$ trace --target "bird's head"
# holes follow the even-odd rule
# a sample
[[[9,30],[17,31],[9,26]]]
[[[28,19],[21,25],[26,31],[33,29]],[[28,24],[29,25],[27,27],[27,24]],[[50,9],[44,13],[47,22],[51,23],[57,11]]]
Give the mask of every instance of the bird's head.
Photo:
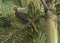
[[[18,7],[16,5],[12,5],[12,7],[11,7],[14,14],[16,12]]]
[[[14,13],[19,12],[23,12],[27,13],[28,9],[26,8],[19,7],[15,5],[12,6],[13,12]]]
[[[17,11],[17,6],[14,6],[13,9],[15,11]]]
[[[17,9],[17,7],[13,7],[13,10],[16,11]]]

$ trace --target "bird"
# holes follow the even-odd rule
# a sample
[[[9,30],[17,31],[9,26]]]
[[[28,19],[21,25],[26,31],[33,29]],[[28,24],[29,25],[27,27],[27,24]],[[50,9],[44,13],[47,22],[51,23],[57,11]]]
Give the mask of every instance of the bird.
[[[24,12],[20,12],[18,10],[17,7],[13,7],[14,12],[15,11],[15,15],[18,19],[20,19],[23,23],[30,23],[36,32],[38,33],[38,30],[37,28],[34,21],[32,21],[32,17],[26,13]],[[31,22],[31,23],[30,22]]]

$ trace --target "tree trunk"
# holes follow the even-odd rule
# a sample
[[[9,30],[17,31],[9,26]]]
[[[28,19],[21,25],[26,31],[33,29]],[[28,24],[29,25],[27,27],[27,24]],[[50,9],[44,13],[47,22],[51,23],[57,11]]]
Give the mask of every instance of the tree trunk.
[[[45,14],[46,12],[45,16],[46,14],[46,43],[58,43],[58,39],[57,26],[57,20],[56,11],[55,4],[55,0],[48,0],[48,2],[46,2],[49,9],[49,10],[44,9],[46,10]]]

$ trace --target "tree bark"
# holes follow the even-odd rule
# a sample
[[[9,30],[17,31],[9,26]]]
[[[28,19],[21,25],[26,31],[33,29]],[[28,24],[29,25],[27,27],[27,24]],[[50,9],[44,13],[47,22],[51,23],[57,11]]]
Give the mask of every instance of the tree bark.
[[[45,8],[45,12],[46,18],[45,16],[46,24],[46,43],[58,43],[58,39],[57,26],[57,20],[56,11],[55,4],[55,0],[47,0],[46,2],[49,9],[46,10]]]

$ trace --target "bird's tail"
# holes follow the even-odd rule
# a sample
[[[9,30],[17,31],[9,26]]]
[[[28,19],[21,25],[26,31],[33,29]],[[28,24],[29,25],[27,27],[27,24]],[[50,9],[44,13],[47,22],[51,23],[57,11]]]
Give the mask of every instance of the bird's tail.
[[[32,25],[35,31],[38,33],[38,30],[34,22],[32,22]]]

